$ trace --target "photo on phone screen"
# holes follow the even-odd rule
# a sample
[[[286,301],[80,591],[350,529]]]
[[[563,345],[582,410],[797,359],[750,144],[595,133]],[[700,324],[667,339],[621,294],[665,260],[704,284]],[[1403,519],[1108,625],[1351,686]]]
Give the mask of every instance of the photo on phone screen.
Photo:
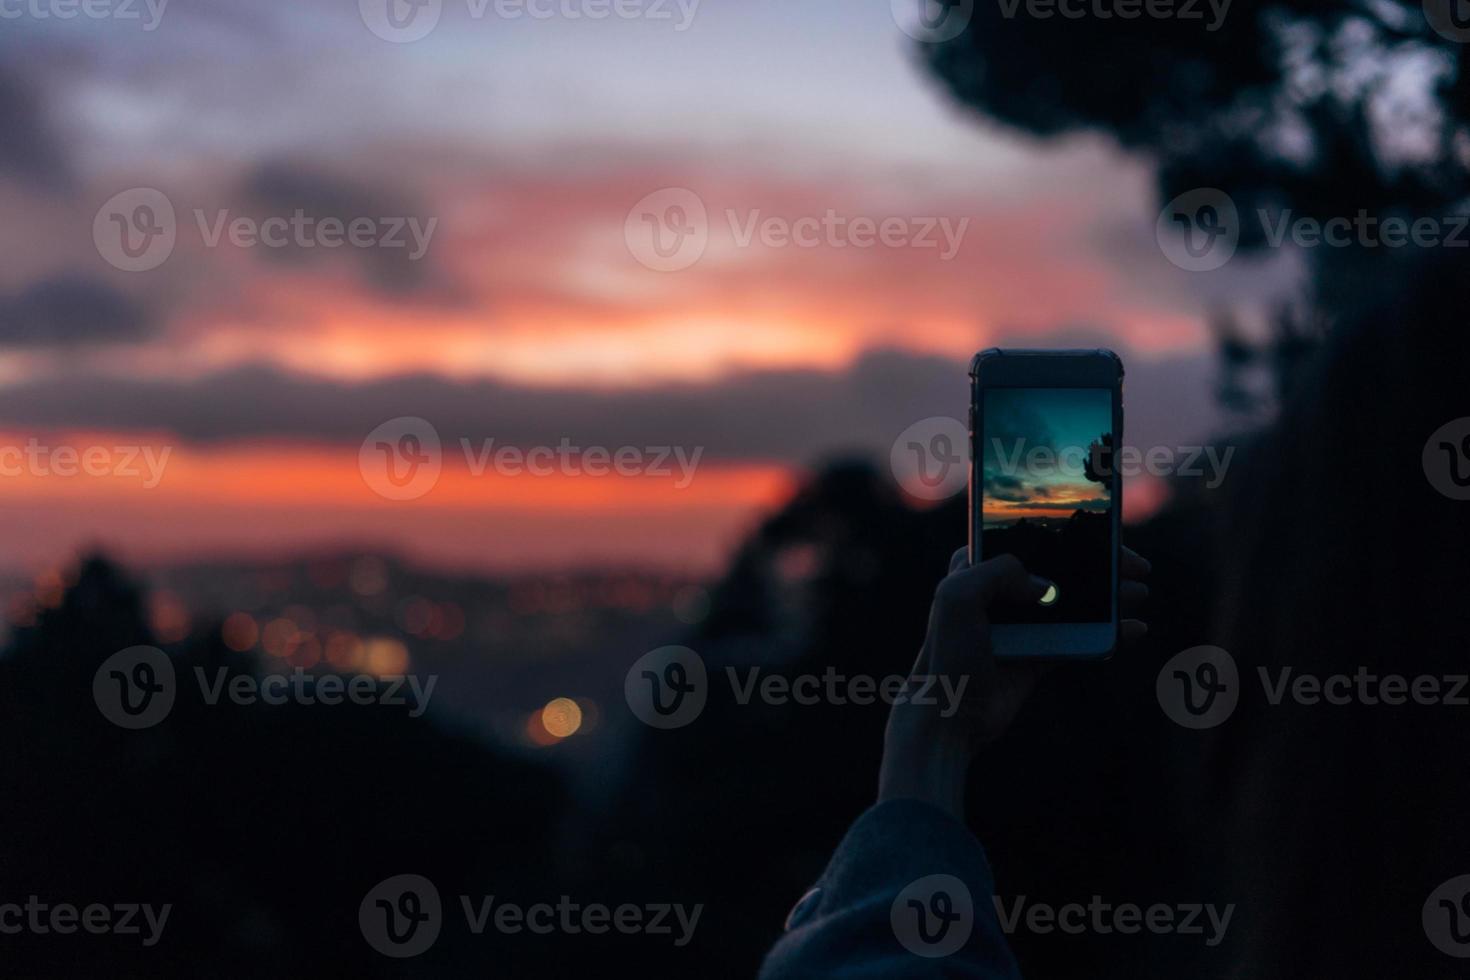
[[[1103,388],[992,387],[984,389],[981,480],[982,507],[981,554],[987,558],[1007,553],[1017,556],[1029,572],[1053,581],[1055,588],[1038,604],[996,604],[991,619],[998,623],[1108,623],[1112,614],[1112,411],[1111,390]]]

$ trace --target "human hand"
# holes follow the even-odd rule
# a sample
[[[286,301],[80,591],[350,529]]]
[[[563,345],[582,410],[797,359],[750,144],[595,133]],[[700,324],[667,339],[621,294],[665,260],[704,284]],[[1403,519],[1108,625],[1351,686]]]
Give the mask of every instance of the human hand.
[[[879,799],[914,798],[931,802],[961,819],[963,815],[963,788],[968,767],[976,752],[1006,730],[1049,665],[1025,659],[996,660],[990,652],[988,609],[997,598],[1032,603],[1042,596],[1050,583],[1027,573],[1019,560],[1007,554],[970,566],[967,549],[962,548],[951,558],[950,573],[936,589],[924,642],[910,673],[908,692],[915,692],[931,677],[929,693],[935,703],[896,702],[889,716],[879,783]],[[1131,605],[1147,597],[1148,561],[1126,547],[1120,557],[1120,603]],[[1124,645],[1145,634],[1147,627],[1141,620],[1123,619],[1120,638]]]

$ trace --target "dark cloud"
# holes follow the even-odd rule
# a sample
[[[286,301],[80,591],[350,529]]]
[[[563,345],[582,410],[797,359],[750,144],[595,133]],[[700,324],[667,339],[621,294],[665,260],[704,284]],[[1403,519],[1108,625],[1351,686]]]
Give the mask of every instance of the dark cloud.
[[[1028,492],[1025,484],[1019,477],[991,471],[984,474],[984,496],[999,501],[1020,503],[1049,494],[1049,490],[1039,486]]]
[[[525,386],[490,380],[459,381],[426,374],[348,384],[256,366],[183,382],[83,375],[32,381],[0,388],[0,425],[39,427],[99,427],[164,430],[196,442],[283,438],[357,445],[377,424],[402,415],[429,419],[447,444],[496,438],[496,445],[557,445],[563,437],[579,445],[703,445],[708,459],[780,461],[799,464],[850,451],[886,458],[894,439],[913,422],[932,416],[963,418],[968,400],[964,361],[876,350],[843,371],[791,370],[746,371],[713,383],[602,389],[579,385]],[[1167,361],[1140,363],[1130,370],[1130,414],[1152,438],[1198,439],[1212,414],[1206,357],[1199,355]],[[1177,373],[1189,376],[1178,386],[1166,380]]]
[[[0,69],[0,146],[0,175],[17,177],[48,188],[62,187],[69,183],[69,172],[63,147],[51,128],[37,86],[8,69]]]
[[[77,276],[65,276],[34,284],[11,296],[0,296],[0,348],[70,348],[82,345],[135,342],[145,339],[151,334],[152,321],[137,303],[110,286]]]
[[[236,191],[243,208],[258,219],[294,216],[298,211],[314,223],[333,218],[345,225],[363,217],[383,224],[383,229],[403,244],[398,247],[301,248],[293,244],[283,248],[260,249],[261,257],[301,264],[333,256],[350,255],[358,264],[367,285],[386,292],[399,293],[414,291],[428,284],[432,249],[417,258],[412,258],[415,243],[409,227],[391,228],[389,222],[414,218],[422,229],[433,216],[411,194],[377,185],[369,185],[314,166],[275,160],[258,167],[243,179]]]
[[[1109,499],[1105,497],[1098,497],[1078,501],[1054,502],[1036,501],[1033,505],[1036,509],[1064,511],[1085,510],[1106,510],[1110,505]]]
[[[997,404],[987,404],[983,427],[989,444],[983,448],[998,460],[1021,459],[1021,454],[1039,447],[1056,449],[1051,429],[1045,416],[1038,406],[1022,399],[1006,399]]]

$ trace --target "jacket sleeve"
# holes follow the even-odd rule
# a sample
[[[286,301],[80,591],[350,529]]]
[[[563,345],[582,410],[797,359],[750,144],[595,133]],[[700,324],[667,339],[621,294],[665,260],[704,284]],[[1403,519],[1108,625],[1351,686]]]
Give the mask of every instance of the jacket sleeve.
[[[760,975],[765,980],[832,978],[845,980],[905,980],[909,978],[953,977],[975,980],[1019,980],[1020,974],[995,910],[993,881],[982,846],[967,828],[937,808],[917,801],[895,799],[870,808],[853,823],[817,884],[793,907],[784,935],[767,956]]]

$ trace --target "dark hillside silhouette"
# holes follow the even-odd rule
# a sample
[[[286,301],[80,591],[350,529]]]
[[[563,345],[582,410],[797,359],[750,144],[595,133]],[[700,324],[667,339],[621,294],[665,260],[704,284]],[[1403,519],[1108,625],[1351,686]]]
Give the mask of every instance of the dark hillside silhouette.
[[[0,664],[0,737],[8,747],[0,764],[0,788],[7,802],[0,820],[0,857],[6,900],[35,894],[54,902],[144,902],[174,905],[164,943],[144,950],[135,937],[7,935],[5,974],[17,977],[97,976],[198,977],[200,963],[217,963],[213,976],[416,976],[426,965],[449,975],[467,974],[492,961],[511,975],[547,963],[544,951],[501,935],[470,943],[452,929],[412,968],[371,951],[359,931],[356,906],[373,883],[407,871],[431,878],[444,895],[494,893],[556,898],[554,838],[566,798],[551,773],[384,706],[214,705],[181,694],[168,718],[146,731],[124,731],[104,720],[92,698],[92,675],[107,656],[128,646],[150,643],[139,592],[113,564],[97,558],[85,563],[61,605],[18,634]],[[196,667],[253,673],[253,659],[224,649],[216,627],[169,651],[181,678]]]

